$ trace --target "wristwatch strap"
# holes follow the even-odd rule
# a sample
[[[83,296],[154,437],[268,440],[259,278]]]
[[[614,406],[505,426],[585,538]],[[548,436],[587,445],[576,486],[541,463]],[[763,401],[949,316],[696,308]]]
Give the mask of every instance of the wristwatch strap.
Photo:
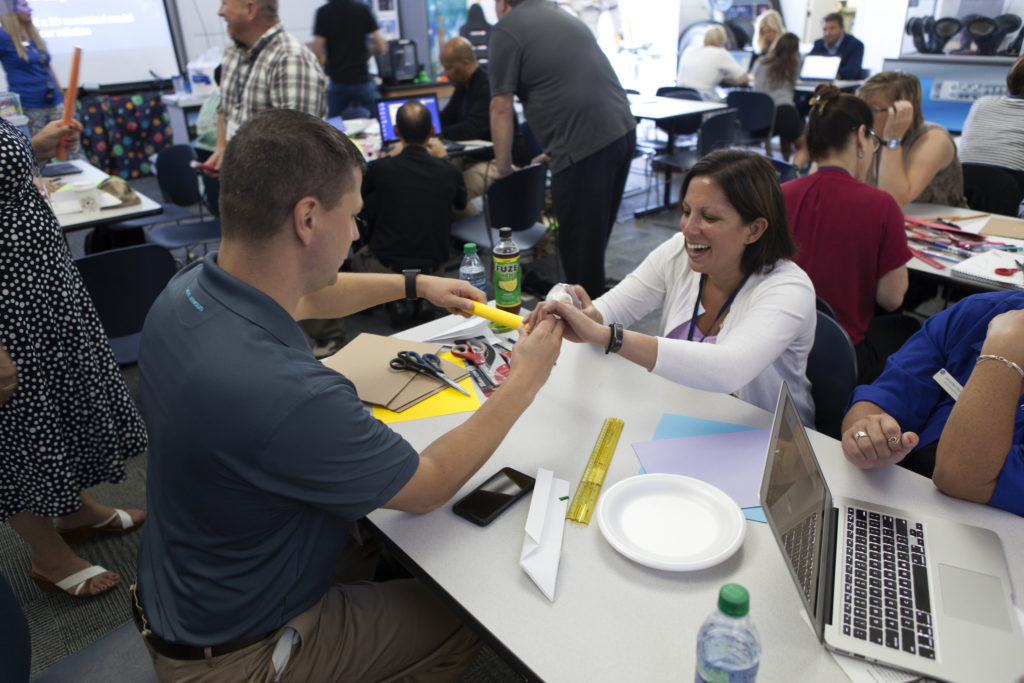
[[[405,278],[405,298],[408,300],[414,300],[418,299],[416,287],[416,276],[421,273],[421,269],[404,269],[402,272]]]
[[[614,353],[618,353],[622,346],[624,332],[622,324],[618,323],[613,323],[608,326],[611,332],[608,346],[606,349],[605,354]]]

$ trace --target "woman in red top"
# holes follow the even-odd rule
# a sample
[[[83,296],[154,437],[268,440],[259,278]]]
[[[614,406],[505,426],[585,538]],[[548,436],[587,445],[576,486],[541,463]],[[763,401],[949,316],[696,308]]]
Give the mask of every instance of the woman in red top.
[[[825,84],[815,89],[807,127],[807,149],[819,168],[816,173],[782,184],[791,229],[799,250],[794,260],[809,274],[818,295],[834,309],[838,321],[850,336],[857,350],[859,380],[868,383],[881,371],[885,360],[917,328],[917,322],[904,316],[875,318],[877,307],[884,313],[900,308],[909,283],[906,263],[912,256],[907,245],[902,212],[892,196],[863,182],[881,143],[872,129],[872,111],[863,100]]]

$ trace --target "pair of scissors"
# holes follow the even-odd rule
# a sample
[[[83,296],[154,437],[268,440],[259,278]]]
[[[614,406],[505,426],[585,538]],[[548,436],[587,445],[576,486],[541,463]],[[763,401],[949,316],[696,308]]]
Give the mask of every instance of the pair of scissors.
[[[476,383],[487,397],[496,389],[496,385],[488,376],[485,370],[486,364],[485,348],[478,343],[471,340],[452,346],[452,355],[461,358],[469,363],[468,370]]]
[[[471,395],[467,390],[463,388],[443,372],[440,358],[434,354],[425,354],[421,355],[412,351],[400,351],[389,363],[391,368],[397,370],[410,370],[438,380],[457,390],[467,396]]]
[[[1003,267],[995,269],[995,274],[1002,276],[1012,276],[1019,271],[1024,270],[1024,262],[1019,260],[1015,260],[1016,268]]]

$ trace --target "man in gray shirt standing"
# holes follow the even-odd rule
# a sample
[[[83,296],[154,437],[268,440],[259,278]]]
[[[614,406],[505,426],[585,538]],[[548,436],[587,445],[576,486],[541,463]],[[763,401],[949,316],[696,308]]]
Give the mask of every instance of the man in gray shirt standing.
[[[492,97],[490,110],[492,138],[495,144],[496,178],[512,173],[511,153],[514,115],[513,98],[517,94],[523,105],[528,123],[550,160],[554,209],[559,225],[558,246],[567,281],[580,284],[594,297],[605,293],[604,253],[617,213],[636,142],[635,123],[622,87],[609,62],[585,24],[547,0],[495,0],[499,21],[493,28],[490,39],[489,64]]]

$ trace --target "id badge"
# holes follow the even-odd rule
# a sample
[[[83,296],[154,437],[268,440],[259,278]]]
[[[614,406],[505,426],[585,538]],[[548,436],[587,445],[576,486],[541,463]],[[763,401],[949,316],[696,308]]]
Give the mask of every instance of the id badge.
[[[933,379],[952,397],[956,402],[963,389],[963,387],[946,369],[942,368],[933,375]]]

